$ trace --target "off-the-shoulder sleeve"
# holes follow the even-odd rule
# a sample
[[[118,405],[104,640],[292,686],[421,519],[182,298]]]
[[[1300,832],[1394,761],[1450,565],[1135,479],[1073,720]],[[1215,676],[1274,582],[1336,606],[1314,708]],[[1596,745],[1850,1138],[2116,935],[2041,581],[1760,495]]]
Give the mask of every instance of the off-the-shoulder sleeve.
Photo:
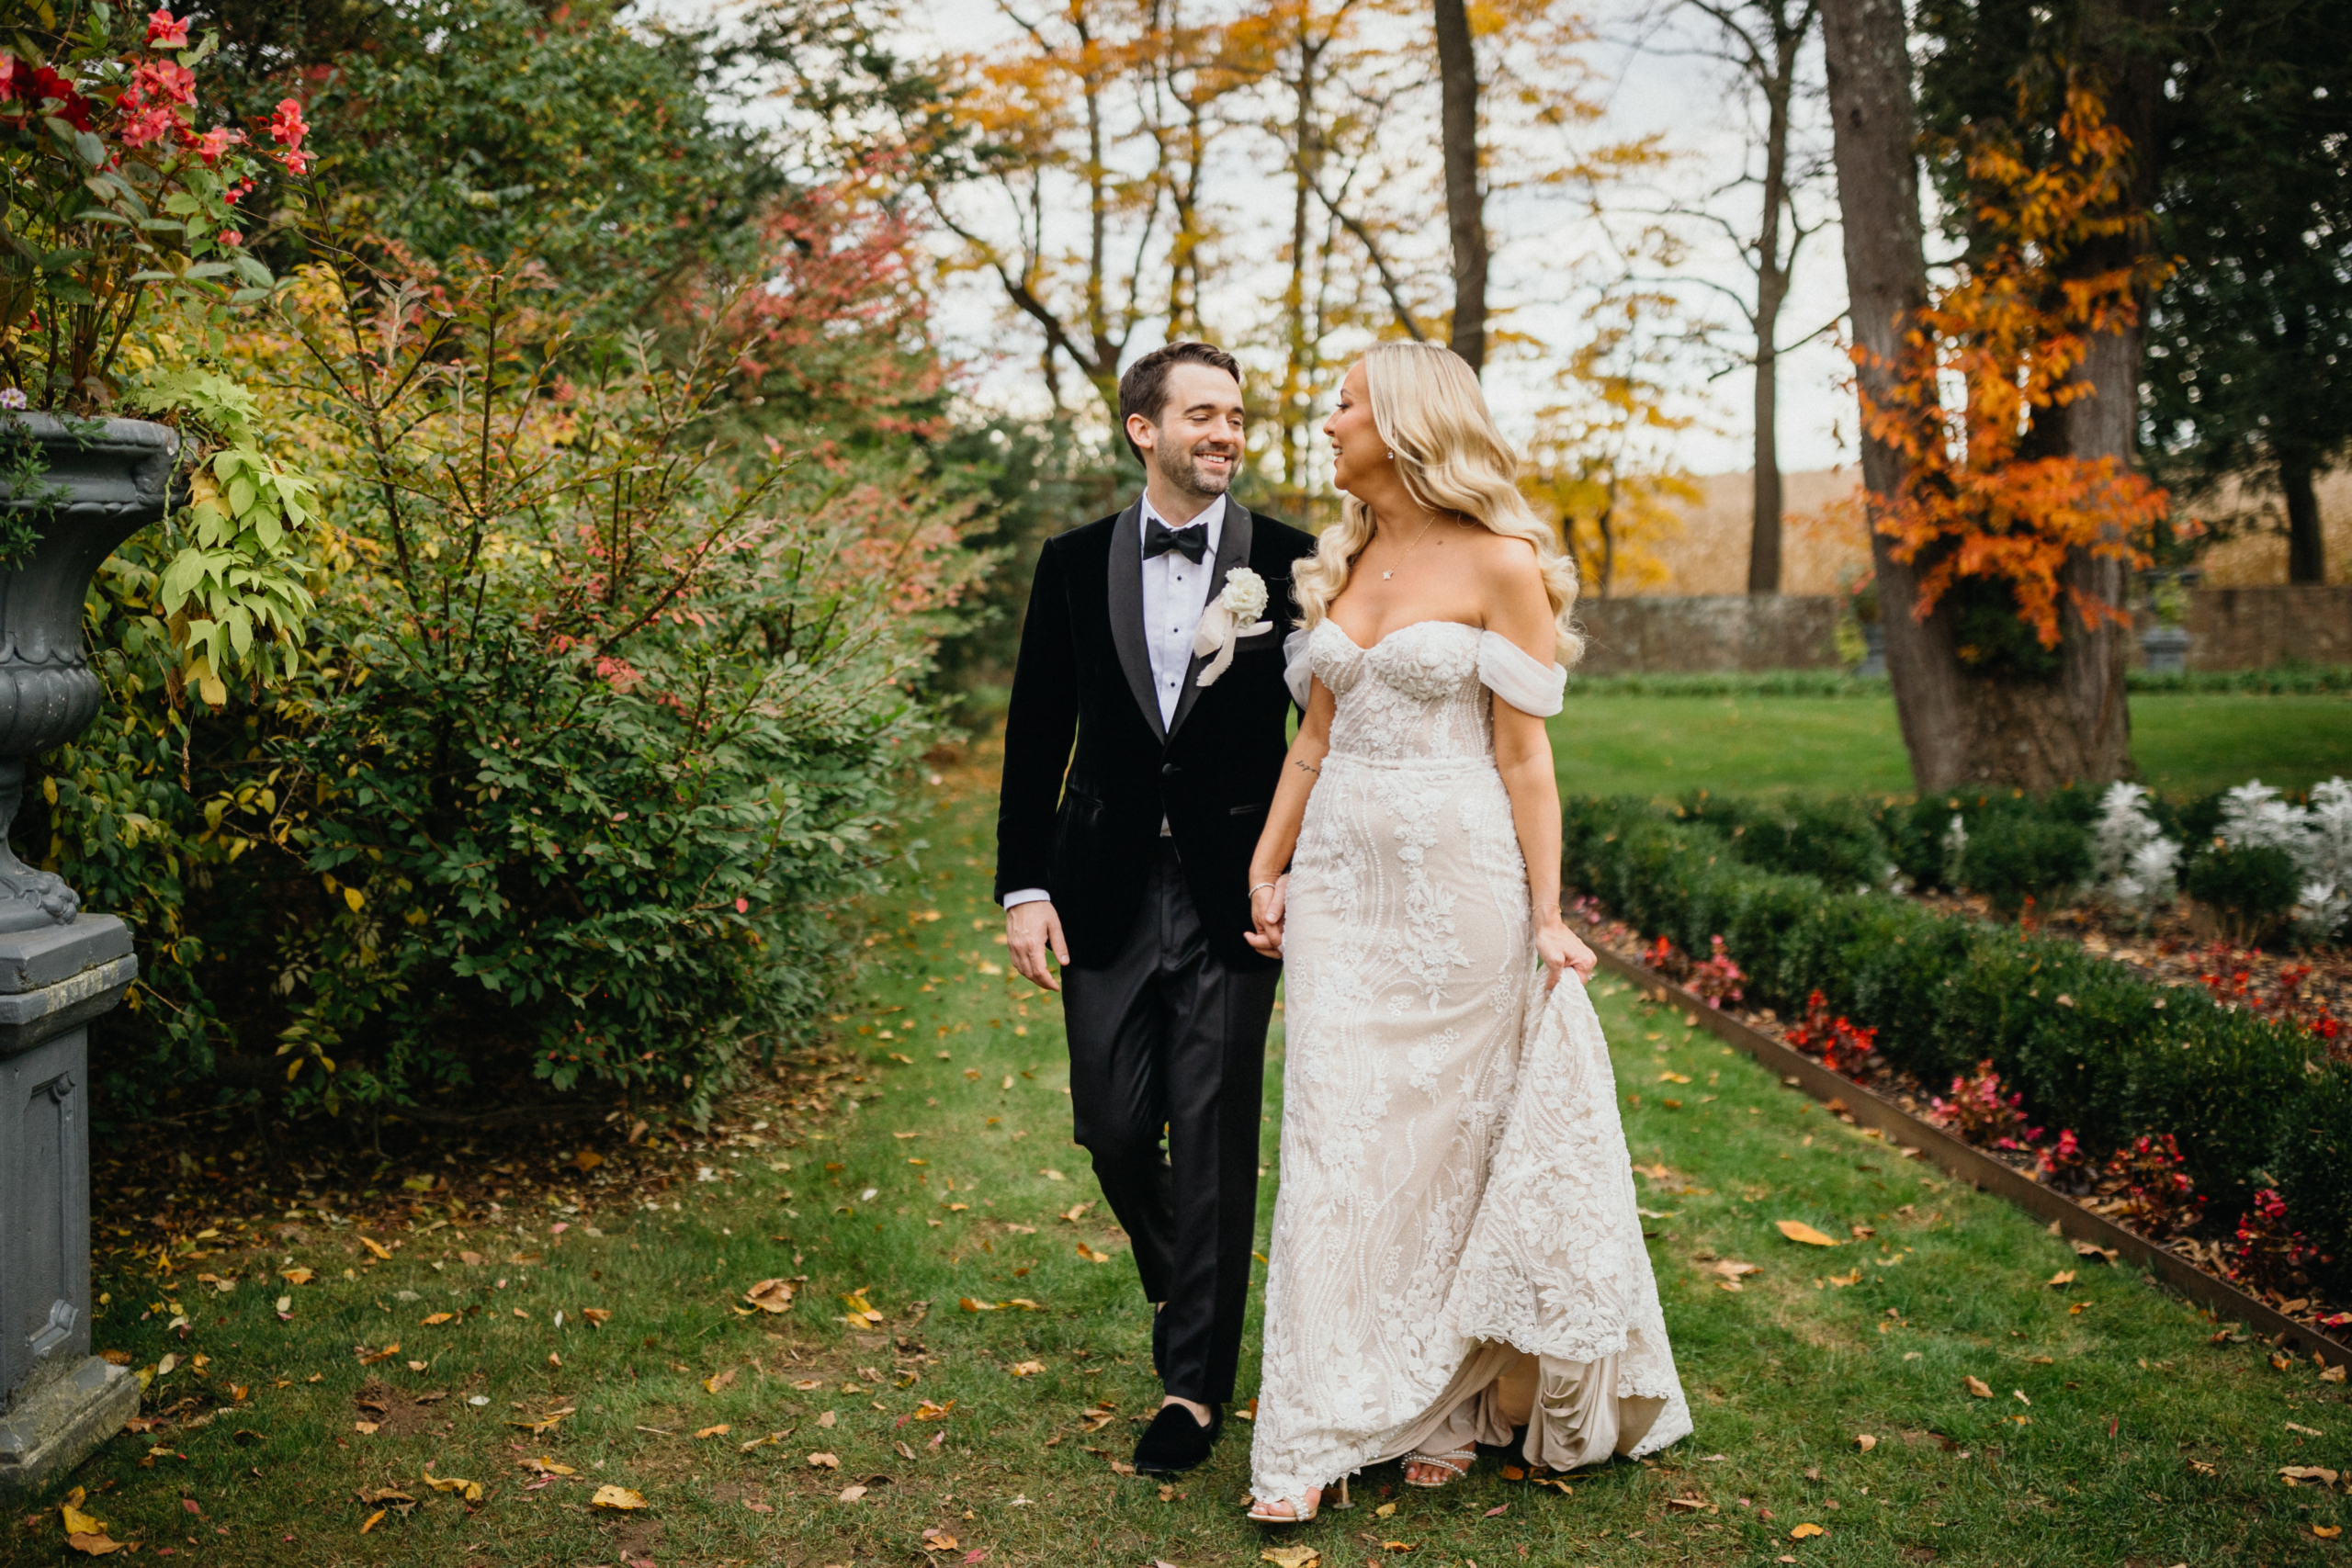
[[[1311,691],[1312,674],[1308,665],[1306,648],[1309,633],[1300,628],[1290,633],[1283,641],[1284,679],[1297,706],[1303,711],[1308,705]]]
[[[1566,669],[1557,664],[1546,666],[1497,632],[1489,630],[1481,634],[1478,650],[1478,671],[1481,682],[1506,702],[1532,716],[1548,718],[1563,710]]]

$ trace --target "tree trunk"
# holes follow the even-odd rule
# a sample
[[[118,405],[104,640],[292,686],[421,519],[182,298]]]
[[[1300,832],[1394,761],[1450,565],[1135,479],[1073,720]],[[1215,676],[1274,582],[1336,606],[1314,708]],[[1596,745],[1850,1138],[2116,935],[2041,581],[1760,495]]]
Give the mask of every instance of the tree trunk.
[[[2314,485],[2314,468],[2306,456],[2298,453],[2280,456],[2278,465],[2278,476],[2288,515],[2288,576],[2290,583],[2322,583],[2325,581],[2324,538]]]
[[[1856,369],[1864,397],[1883,402],[1895,381],[1905,324],[1928,299],[1916,150],[1917,136],[1902,0],[1824,0],[1825,52],[1852,333],[1862,357]],[[1873,525],[1883,499],[1901,495],[1911,475],[1904,452],[1863,432],[1861,446],[1863,479],[1874,521],[1870,539],[1889,671],[1904,739],[1918,788],[1930,791],[1951,787],[1965,777],[1960,674],[1948,615],[1915,616],[1918,575],[1912,566],[1893,559],[1889,540]]]
[[[1757,245],[1757,301],[1753,318],[1756,344],[1753,394],[1752,525],[1747,591],[1750,594],[1777,594],[1781,585],[1783,491],[1777,445],[1777,329],[1790,280],[1787,260],[1781,254],[1781,223],[1789,203],[1787,164],[1796,51],[1803,39],[1783,26],[1774,28],[1772,73],[1762,85],[1768,102],[1761,217]]]
[[[1450,346],[1477,372],[1483,372],[1488,255],[1479,165],[1476,58],[1464,0],[1435,0],[1435,28],[1440,69],[1442,164],[1452,253],[1454,299]]]

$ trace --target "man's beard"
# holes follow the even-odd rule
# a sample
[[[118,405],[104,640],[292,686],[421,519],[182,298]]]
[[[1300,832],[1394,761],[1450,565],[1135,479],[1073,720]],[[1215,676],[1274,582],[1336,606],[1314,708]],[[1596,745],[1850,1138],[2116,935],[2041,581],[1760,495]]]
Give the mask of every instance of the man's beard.
[[[1230,487],[1234,467],[1238,467],[1239,453],[1218,443],[1204,442],[1180,452],[1169,451],[1165,457],[1161,454],[1165,448],[1155,448],[1150,455],[1154,468],[1174,489],[1206,502],[1225,494]],[[1205,447],[1229,458],[1224,470],[1204,469],[1196,460],[1196,454]]]

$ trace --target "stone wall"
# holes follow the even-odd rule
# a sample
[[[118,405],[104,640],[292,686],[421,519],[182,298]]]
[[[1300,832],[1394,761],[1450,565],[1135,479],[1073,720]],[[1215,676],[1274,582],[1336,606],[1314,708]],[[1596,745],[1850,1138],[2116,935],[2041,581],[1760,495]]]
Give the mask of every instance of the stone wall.
[[[1732,596],[1582,598],[1577,604],[1577,616],[1589,642],[1580,672],[1595,674],[1837,668],[1835,629],[1844,606],[1835,595]]]
[[[2222,671],[2266,668],[2289,662],[2325,665],[2352,665],[2352,585],[2329,584],[2256,587],[2199,587],[2191,591],[2187,627],[2192,637],[2186,662],[2191,671]]]

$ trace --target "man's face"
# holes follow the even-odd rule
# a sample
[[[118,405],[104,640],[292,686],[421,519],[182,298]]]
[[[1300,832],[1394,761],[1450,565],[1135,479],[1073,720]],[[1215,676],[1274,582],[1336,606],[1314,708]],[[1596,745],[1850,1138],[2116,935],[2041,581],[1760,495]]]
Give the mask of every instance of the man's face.
[[[1164,387],[1166,399],[1157,423],[1134,414],[1127,421],[1128,434],[1144,453],[1147,466],[1165,482],[1183,494],[1206,502],[1227,491],[1243,453],[1244,416],[1241,389],[1233,377],[1211,366],[1184,361],[1172,367]]]

